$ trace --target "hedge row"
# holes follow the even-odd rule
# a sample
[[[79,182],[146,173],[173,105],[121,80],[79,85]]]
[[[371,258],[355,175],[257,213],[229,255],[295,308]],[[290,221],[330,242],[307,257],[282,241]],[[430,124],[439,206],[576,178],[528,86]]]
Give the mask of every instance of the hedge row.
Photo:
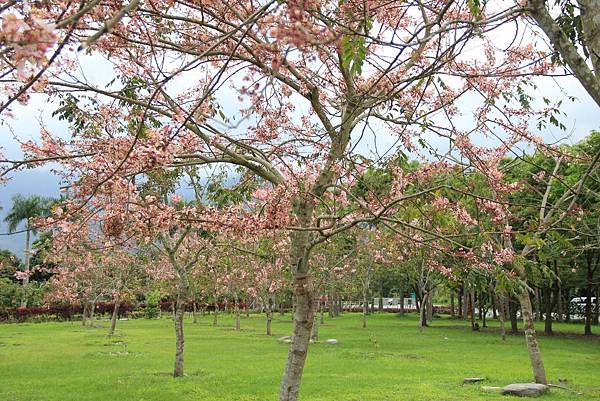
[[[35,318],[46,320],[53,318],[57,320],[72,320],[78,315],[83,313],[83,304],[55,304],[50,306],[36,307],[0,308],[0,322],[13,321],[23,322]],[[119,317],[126,316],[129,312],[136,311],[144,311],[145,307],[144,303],[132,304],[134,303],[121,303],[119,306]],[[112,313],[115,304],[111,302],[97,302],[95,305],[95,315],[102,315]],[[161,301],[158,305],[163,312],[171,312],[175,302],[169,301]],[[195,303],[198,310],[204,309],[212,312],[215,308],[214,304]],[[185,307],[188,312],[193,311],[193,301],[188,301]],[[225,303],[218,303],[219,310],[224,310],[226,306]],[[246,305],[239,305],[243,309]]]

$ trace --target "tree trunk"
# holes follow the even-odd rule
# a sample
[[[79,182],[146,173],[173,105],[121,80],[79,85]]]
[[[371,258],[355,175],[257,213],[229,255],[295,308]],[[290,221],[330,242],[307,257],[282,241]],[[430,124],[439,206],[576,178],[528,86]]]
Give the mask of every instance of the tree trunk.
[[[333,297],[332,293],[329,293],[327,301],[328,305],[328,314],[329,318],[333,318],[334,316],[334,306]]]
[[[378,310],[380,313],[384,311],[383,292],[383,280],[380,281],[379,290],[379,295]]]
[[[319,304],[318,302],[319,307],[320,319],[320,324],[323,325],[324,323],[324,302],[320,300],[319,299]]]
[[[561,280],[557,280],[557,290],[556,299],[557,305],[558,321],[563,322],[564,320],[564,306],[562,289],[562,285],[560,281]]]
[[[174,321],[176,338],[176,350],[173,377],[182,377],[184,374],[184,337],[183,322],[184,318],[185,306],[182,297],[178,296],[176,303],[175,312],[175,317]]]
[[[517,309],[517,304],[515,300],[511,297],[509,300],[509,311],[511,323],[511,333],[516,334],[518,334],[518,330]]]
[[[84,326],[86,325],[89,311],[89,302],[86,298],[83,303],[82,320],[82,326]]]
[[[434,292],[433,294],[433,289],[427,291],[428,296],[426,298],[427,302],[424,304],[426,305],[427,321],[432,321],[433,319],[433,298]]]
[[[592,333],[591,322],[592,324],[592,306],[593,286],[593,281],[594,269],[592,269],[592,259],[588,257],[587,263],[586,286],[586,293],[585,316],[585,327],[584,331],[585,335],[591,335]]]
[[[419,331],[422,332],[424,327],[427,326],[427,311],[426,313],[427,305],[428,300],[427,302],[428,293],[426,292],[422,294],[421,299],[419,310]]]
[[[193,324],[197,323],[197,304],[195,300],[192,303]]]
[[[120,305],[118,296],[116,296],[114,300],[114,306],[111,319],[111,324],[109,332],[109,336],[113,335],[115,331],[118,314],[119,306]]]
[[[272,333],[272,328],[271,330],[273,315],[273,302],[272,298],[269,298],[266,309],[267,320],[266,331],[266,335],[271,337]]]
[[[545,303],[545,314],[544,319],[545,325],[544,323],[545,328],[544,331],[546,335],[551,336],[553,335],[552,324],[552,312],[554,307],[554,303],[552,299],[552,290],[549,286],[543,290],[543,296]]]
[[[469,291],[465,288],[464,287],[463,294],[463,319],[466,320],[468,319],[469,315]]]
[[[31,228],[29,219],[27,219],[25,252],[24,256],[25,260],[25,272],[29,274],[30,268],[30,236]],[[23,297],[21,303],[21,307],[27,307],[28,301],[28,294],[29,275],[26,275],[23,280]]]
[[[522,289],[519,295],[519,300],[523,317],[523,321],[527,347],[528,352],[532,367],[535,383],[547,384],[546,374],[537,339],[534,325],[533,312],[530,297],[526,289]]]
[[[363,284],[363,320],[362,327],[365,328],[367,327],[368,304],[368,296],[366,288],[365,288]]]
[[[90,327],[93,327],[94,323],[95,315],[95,299],[93,302],[92,300],[90,304],[89,315],[89,319]]]
[[[539,287],[535,287],[535,320],[540,321],[542,321],[542,300],[541,291]]]
[[[317,342],[318,340],[318,327],[316,313],[315,315],[311,332],[311,339],[313,342]]]
[[[405,312],[404,307],[404,296],[405,298],[404,284],[402,281],[400,284],[400,315],[404,315]]]
[[[473,331],[477,330],[478,328],[475,321],[475,292],[473,289],[469,294],[470,317],[471,327]]]
[[[463,288],[461,284],[461,287],[459,287],[457,296],[458,300],[458,318],[461,319],[463,318]]]
[[[498,319],[499,317],[500,326],[500,330],[502,341],[506,341],[505,319],[506,317],[505,303],[501,296],[496,297],[498,301],[497,303],[499,308]]]
[[[295,304],[294,319],[294,329],[292,341],[289,351],[281,384],[279,401],[296,401],[298,398],[300,383],[308,351],[309,342],[313,324],[315,312],[313,289],[310,276],[299,274],[294,279]]]
[[[594,309],[593,316],[592,324],[597,325],[599,324],[600,316],[600,287],[596,287],[596,301]]]
[[[239,300],[237,294],[236,294],[234,298],[235,321],[235,330],[240,330],[241,326],[240,315]]]
[[[214,302],[213,322],[213,326],[217,326],[218,322],[218,304],[216,300]]]
[[[451,318],[454,319],[455,317],[455,303],[454,292],[452,289],[450,292],[450,306]]]

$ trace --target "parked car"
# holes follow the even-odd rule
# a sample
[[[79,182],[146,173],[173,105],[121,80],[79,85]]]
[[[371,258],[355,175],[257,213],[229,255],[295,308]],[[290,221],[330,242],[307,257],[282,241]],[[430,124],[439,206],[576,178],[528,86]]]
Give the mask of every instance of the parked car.
[[[580,315],[582,318],[585,314],[587,297],[574,297],[570,302],[570,307],[572,315]],[[591,297],[592,311],[596,310],[598,306],[598,299],[595,297]]]

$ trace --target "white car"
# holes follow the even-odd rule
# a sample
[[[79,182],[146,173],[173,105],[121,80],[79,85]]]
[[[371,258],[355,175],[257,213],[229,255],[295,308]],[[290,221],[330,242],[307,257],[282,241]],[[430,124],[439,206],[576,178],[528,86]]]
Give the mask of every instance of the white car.
[[[586,306],[587,297],[575,297],[577,298],[573,298],[570,302],[571,311],[576,314],[584,315]],[[592,309],[593,312],[597,307],[598,301],[596,297],[591,297]]]

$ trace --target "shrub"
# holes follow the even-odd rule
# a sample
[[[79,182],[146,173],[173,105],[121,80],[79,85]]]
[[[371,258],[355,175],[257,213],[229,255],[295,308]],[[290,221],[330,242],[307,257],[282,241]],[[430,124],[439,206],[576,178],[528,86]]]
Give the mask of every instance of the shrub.
[[[159,311],[160,293],[157,291],[152,291],[146,294],[144,305],[145,305],[144,310],[144,317],[150,319],[157,318],[159,315]]]

